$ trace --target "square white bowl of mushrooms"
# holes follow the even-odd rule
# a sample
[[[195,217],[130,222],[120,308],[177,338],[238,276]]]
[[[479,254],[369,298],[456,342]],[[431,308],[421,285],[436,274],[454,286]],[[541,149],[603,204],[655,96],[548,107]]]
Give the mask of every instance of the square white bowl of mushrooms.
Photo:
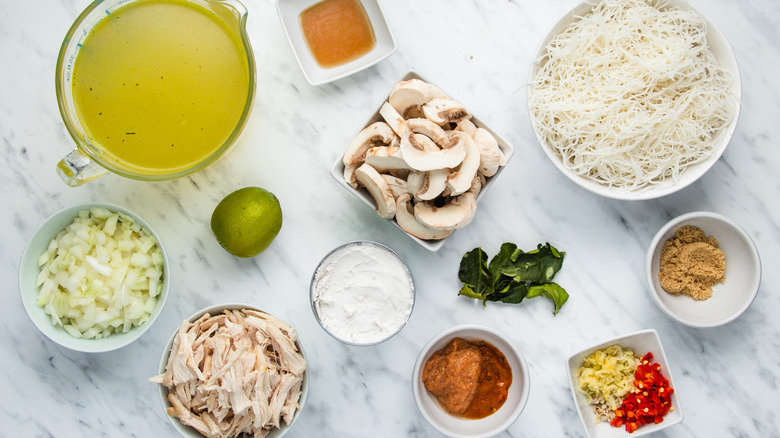
[[[401,81],[394,85],[388,97],[349,144],[331,169],[331,174],[335,180],[427,249],[437,251],[454,231],[469,224],[474,217],[478,201],[508,162],[514,152],[512,146],[477,119],[459,102],[452,99],[440,89],[411,71]]]

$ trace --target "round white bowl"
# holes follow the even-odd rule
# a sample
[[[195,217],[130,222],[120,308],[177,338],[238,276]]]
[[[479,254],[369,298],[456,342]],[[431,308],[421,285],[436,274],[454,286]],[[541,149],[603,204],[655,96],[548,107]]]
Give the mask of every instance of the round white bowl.
[[[301,385],[301,394],[298,403],[300,407],[295,413],[292,422],[288,425],[282,421],[279,428],[271,430],[266,438],[279,438],[286,434],[295,423],[304,407],[308,395],[309,373],[308,361],[302,345],[299,338],[296,344],[301,354],[307,362],[307,368],[304,374],[303,381]],[[194,428],[184,425],[175,417],[169,416],[167,412],[172,406],[167,398],[168,390],[163,384],[158,385],[160,399],[163,407],[163,411],[179,434],[186,438],[203,438],[204,436]],[[193,322],[205,314],[208,313],[213,316],[221,313],[225,310],[248,309],[262,312],[275,317],[276,316],[264,309],[253,305],[242,303],[225,303],[207,307],[196,312],[187,318],[188,321]],[[177,326],[166,345],[162,354],[158,372],[164,374],[174,340],[180,326]]]
[[[645,200],[659,198],[676,192],[695,182],[708,171],[721,156],[732,138],[739,117],[740,105],[736,104],[734,120],[714,139],[716,143],[712,156],[706,160],[688,167],[676,182],[670,178],[660,183],[635,191],[624,188],[610,187],[587,179],[577,175],[564,166],[561,158],[548,142],[544,140],[536,122],[530,100],[530,91],[527,95],[528,112],[533,130],[544,152],[557,169],[576,184],[596,194],[609,198],[620,200]],[[741,97],[741,84],[739,68],[732,49],[723,33],[712,20],[685,0],[669,0],[669,6],[694,11],[703,18],[706,24],[706,36],[709,47],[721,67],[731,75],[733,80],[728,92],[738,102]],[[530,69],[528,84],[532,84],[545,59],[546,47],[555,36],[565,31],[569,25],[593,9],[594,4],[592,0],[582,2],[573,8],[554,24],[540,43]]]
[[[313,273],[311,278],[309,290],[309,299],[312,310],[316,320],[325,332],[335,339],[347,345],[356,346],[373,346],[384,342],[395,336],[405,327],[409,320],[414,309],[414,304],[416,300],[416,292],[414,280],[406,262],[394,251],[385,245],[371,241],[354,241],[339,246],[331,251],[321,259]],[[321,320],[315,302],[315,282],[317,278],[317,274],[322,266],[330,257],[346,247],[353,246],[360,246],[362,245],[373,246],[386,252],[393,257],[397,259],[404,268],[408,277],[411,287],[411,293],[412,299],[408,313],[405,319],[397,328],[397,329],[385,337],[371,342],[353,342],[347,339],[344,339],[331,331]]]
[[[490,437],[503,431],[515,422],[523,410],[527,402],[530,388],[530,377],[528,365],[522,353],[507,336],[494,329],[479,325],[458,325],[435,335],[422,349],[413,368],[412,384],[415,401],[424,418],[438,431],[452,437],[465,438]],[[426,389],[422,381],[422,369],[432,354],[442,348],[456,336],[469,340],[483,340],[493,345],[504,354],[512,370],[513,379],[509,390],[507,399],[500,409],[491,415],[482,419],[465,419],[454,416],[446,412]]]
[[[96,202],[82,204],[63,209],[46,219],[32,235],[23,253],[19,270],[19,286],[22,302],[27,313],[38,329],[47,337],[56,343],[73,350],[91,353],[111,351],[125,346],[137,339],[150,328],[160,314],[168,298],[170,285],[169,259],[161,239],[148,223],[130,210],[112,204]],[[120,212],[131,217],[154,236],[163,256],[163,272],[162,289],[155,308],[149,317],[142,325],[133,328],[126,333],[114,334],[102,339],[76,339],[62,328],[53,324],[49,315],[36,302],[39,289],[35,284],[40,271],[38,260],[39,256],[46,251],[50,242],[61,231],[71,224],[81,210],[87,210],[92,207],[102,207],[115,212]]]
[[[649,247],[646,260],[646,273],[649,292],[654,301],[666,314],[683,324],[694,327],[715,327],[732,321],[741,315],[753,302],[758,292],[761,279],[761,262],[756,246],[748,234],[738,225],[724,216],[709,212],[692,212],[678,217],[670,221],[656,234]],[[713,296],[707,300],[697,301],[682,294],[674,295],[663,290],[658,279],[661,250],[665,242],[671,238],[678,229],[687,224],[701,228],[707,236],[713,236],[726,256],[725,283],[714,285]]]

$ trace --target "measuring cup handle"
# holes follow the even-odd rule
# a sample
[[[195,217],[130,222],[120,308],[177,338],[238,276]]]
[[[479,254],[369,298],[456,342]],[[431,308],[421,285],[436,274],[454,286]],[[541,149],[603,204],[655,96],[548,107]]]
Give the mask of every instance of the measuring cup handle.
[[[103,175],[107,171],[105,169],[81,153],[78,149],[75,149],[62,159],[57,165],[57,172],[64,182],[72,187],[80,186]]]

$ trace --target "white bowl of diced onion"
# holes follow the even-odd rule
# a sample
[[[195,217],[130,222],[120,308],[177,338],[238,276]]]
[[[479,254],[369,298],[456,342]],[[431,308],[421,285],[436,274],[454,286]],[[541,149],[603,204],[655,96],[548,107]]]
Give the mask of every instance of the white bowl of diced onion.
[[[24,307],[33,322],[44,335],[56,343],[73,350],[93,353],[111,351],[127,345],[142,335],[158,317],[167,299],[170,284],[168,256],[159,237],[145,220],[125,208],[105,203],[86,203],[66,208],[46,219],[32,235],[23,253],[19,270],[19,288]]]

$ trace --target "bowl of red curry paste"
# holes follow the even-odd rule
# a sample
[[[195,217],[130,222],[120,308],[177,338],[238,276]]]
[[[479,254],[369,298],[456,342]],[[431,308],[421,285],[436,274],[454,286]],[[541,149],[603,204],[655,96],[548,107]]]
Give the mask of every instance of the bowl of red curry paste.
[[[521,352],[507,336],[492,328],[478,325],[458,325],[436,335],[422,348],[414,367],[412,381],[415,400],[424,418],[437,430],[452,437],[486,437],[495,435],[505,430],[519,417],[527,402],[530,386],[530,377],[527,363]]]

